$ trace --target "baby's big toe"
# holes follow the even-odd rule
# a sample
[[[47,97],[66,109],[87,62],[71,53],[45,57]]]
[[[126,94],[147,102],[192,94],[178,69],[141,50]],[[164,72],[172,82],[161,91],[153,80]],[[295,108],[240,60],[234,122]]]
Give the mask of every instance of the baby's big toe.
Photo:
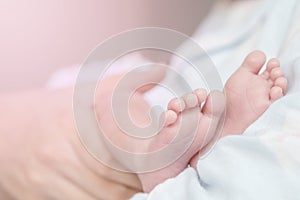
[[[258,74],[260,70],[265,63],[266,61],[266,57],[264,53],[260,51],[255,51],[251,53],[250,53],[245,59],[241,67],[242,67],[252,73],[257,74]]]

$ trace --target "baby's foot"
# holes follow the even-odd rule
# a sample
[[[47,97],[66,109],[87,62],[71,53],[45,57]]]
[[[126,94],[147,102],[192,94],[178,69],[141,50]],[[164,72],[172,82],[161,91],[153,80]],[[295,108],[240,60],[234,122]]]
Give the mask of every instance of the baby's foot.
[[[178,98],[171,100],[168,106],[168,110],[164,114],[164,126],[157,137],[152,143],[155,150],[167,145],[171,145],[175,155],[187,146],[189,148],[176,160],[171,164],[162,169],[149,173],[139,174],[139,177],[142,183],[144,191],[148,192],[149,191],[158,184],[169,178],[175,177],[177,175],[186,168],[190,160],[194,155],[197,152],[203,147],[208,144],[213,137],[220,117],[224,111],[225,105],[225,98],[222,92],[213,92],[207,97],[206,91],[202,89],[198,89],[192,93],[186,95],[181,98]],[[200,106],[204,103],[204,106]]]
[[[262,52],[256,51],[249,54],[242,65],[230,78],[227,82],[224,89],[226,97],[226,117],[222,136],[230,134],[240,134],[250,125],[259,118],[274,101],[282,97],[286,92],[288,84],[280,67],[280,62],[276,59],[272,59],[268,61],[266,69],[262,74],[258,74],[266,61],[265,55]]]

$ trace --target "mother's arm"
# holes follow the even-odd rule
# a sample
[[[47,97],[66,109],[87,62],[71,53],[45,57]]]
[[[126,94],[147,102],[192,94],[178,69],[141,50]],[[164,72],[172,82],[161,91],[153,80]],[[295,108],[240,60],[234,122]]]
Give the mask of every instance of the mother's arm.
[[[141,191],[140,183],[136,175],[123,173],[116,171],[101,164],[92,158],[83,147],[80,142],[74,127],[72,105],[72,88],[53,91],[41,90],[3,96],[0,99],[0,171],[0,199],[69,199],[121,199],[128,198],[137,192]]]

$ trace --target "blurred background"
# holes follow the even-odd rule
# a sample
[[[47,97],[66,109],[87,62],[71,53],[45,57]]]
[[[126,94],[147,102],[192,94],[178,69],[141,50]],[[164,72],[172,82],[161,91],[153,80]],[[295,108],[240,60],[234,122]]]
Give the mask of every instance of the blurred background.
[[[126,30],[139,27],[152,26],[170,28],[186,34],[191,35],[207,12],[214,1],[210,0],[131,0],[124,1],[120,0],[6,0],[0,0],[0,93],[12,92],[31,88],[42,87],[47,81],[50,75],[58,69],[82,63],[92,49],[104,40],[113,35]]]

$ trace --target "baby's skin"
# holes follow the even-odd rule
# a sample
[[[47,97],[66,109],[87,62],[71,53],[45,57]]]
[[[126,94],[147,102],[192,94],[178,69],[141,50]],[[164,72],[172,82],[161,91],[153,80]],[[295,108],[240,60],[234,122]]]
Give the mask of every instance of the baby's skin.
[[[213,142],[218,138],[233,134],[242,134],[246,128],[259,118],[268,108],[272,103],[282,97],[286,92],[288,83],[280,67],[279,61],[274,58],[268,61],[266,65],[266,70],[260,74],[259,72],[266,62],[266,57],[261,51],[254,51],[247,56],[240,67],[229,79],[225,85],[223,92],[214,91],[207,95],[206,91],[202,89],[198,89],[191,93],[187,94],[180,98],[176,98],[170,101],[167,110],[164,114],[164,127],[159,133],[159,137],[152,141],[153,145],[159,147],[168,144],[172,144],[174,136],[178,133],[178,128],[184,123],[192,125],[198,122],[193,117],[192,112],[199,112],[198,126],[195,137],[191,145],[181,157],[171,164],[164,168],[150,173],[143,173],[138,175],[142,184],[144,192],[149,192],[158,184],[169,178],[174,177],[186,168],[190,164],[195,167],[199,157],[203,154],[205,147]],[[187,130],[187,135],[189,131],[193,134],[195,130]],[[221,120],[225,113],[225,119]]]

